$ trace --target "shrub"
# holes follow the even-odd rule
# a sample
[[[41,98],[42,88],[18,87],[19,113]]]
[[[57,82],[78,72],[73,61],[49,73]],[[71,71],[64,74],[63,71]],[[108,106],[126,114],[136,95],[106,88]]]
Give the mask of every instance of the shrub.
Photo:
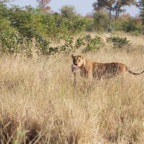
[[[85,45],[84,38],[78,38],[75,43],[75,46],[77,49],[84,45]]]
[[[50,54],[49,47],[50,47],[49,44],[51,43],[42,36],[38,34],[37,34],[35,38],[36,38],[36,44],[39,49],[40,50],[38,50],[40,54],[47,55],[48,54],[49,55]]]
[[[74,38],[72,36],[68,35],[62,35],[60,39],[61,39],[65,41],[65,44],[59,47],[60,51],[61,52],[68,53],[74,50],[73,44],[74,40]]]
[[[135,31],[141,33],[141,24],[135,19],[131,18],[130,17],[127,21],[122,24],[122,30],[126,32],[134,32]]]
[[[103,43],[101,38],[97,36],[94,37],[96,38],[90,39],[90,40],[86,47],[83,51],[84,52],[90,52],[88,51],[94,52],[99,49],[102,45]]]
[[[108,14],[103,12],[98,12],[94,13],[94,17],[93,15],[94,19],[94,29],[100,31],[107,30],[108,28],[109,21]]]
[[[118,37],[111,37],[107,38],[107,42],[112,42],[113,44],[113,48],[121,48],[125,47],[130,46],[130,42],[131,41],[127,40],[126,36],[125,38],[121,38],[117,36]]]
[[[2,47],[2,52],[11,53],[16,53],[20,52],[21,48],[20,50],[20,44],[24,43],[23,42],[23,37],[18,34],[20,33],[13,31],[8,32],[10,31],[2,31],[0,37],[0,43]]]

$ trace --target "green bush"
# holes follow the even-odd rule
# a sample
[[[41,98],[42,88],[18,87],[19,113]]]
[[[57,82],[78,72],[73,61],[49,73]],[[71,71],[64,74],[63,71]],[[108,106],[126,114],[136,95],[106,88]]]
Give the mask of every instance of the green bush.
[[[138,23],[136,19],[130,18],[129,17],[128,21],[127,21],[123,23],[122,24],[122,30],[126,32],[134,32],[134,31],[138,33],[138,32],[141,33],[141,29],[142,31],[141,27],[142,26]]]
[[[86,31],[92,31],[96,30],[99,31],[103,31],[108,29],[109,18],[107,12],[98,11],[91,15],[84,17],[77,14],[73,8],[69,7],[65,7],[61,13],[50,13],[42,11],[38,8],[32,8],[30,5],[22,9],[22,8],[15,6],[10,8],[2,3],[0,3],[0,44],[2,52],[17,53],[29,50],[27,51],[30,55],[31,51],[31,41],[34,37],[36,41],[36,47],[37,52],[41,54],[48,55],[54,54],[60,52],[68,53],[74,51],[79,48],[86,45],[85,52],[90,51],[95,51],[100,48],[103,43],[100,37],[93,38],[89,35],[86,35],[85,37],[74,40],[73,35]],[[111,23],[115,30],[121,30],[132,33],[136,35],[142,32],[142,25],[140,19],[136,18],[126,17],[121,17],[121,19],[113,20]],[[115,48],[117,47],[120,48],[130,44],[126,38],[113,37],[111,40]],[[54,47],[50,47],[50,40],[58,40],[63,39],[64,43],[62,46]],[[60,34],[63,36],[59,39]]]
[[[64,45],[60,46],[59,49],[60,52],[68,53],[72,51],[74,51],[74,45],[73,47],[74,38],[72,36],[68,35],[63,35],[60,37],[63,41],[64,39]]]
[[[6,31],[2,31],[0,37],[0,43],[2,48],[2,52],[11,53],[16,53],[20,52],[21,48],[20,46],[23,42],[23,37],[19,35],[19,33],[12,31],[13,32]]]
[[[85,45],[84,38],[78,38],[75,43],[75,46],[77,49],[80,48],[80,47]]]
[[[112,42],[113,44],[113,48],[121,48],[130,46],[130,41],[125,37],[126,38],[121,38],[117,36],[118,37],[111,37],[107,38],[107,42]]]
[[[40,54],[47,55],[51,54],[51,51],[49,50],[50,46],[49,47],[50,43],[50,42],[40,35],[38,33],[35,38],[36,40],[36,44],[37,48],[40,48],[38,50]]]
[[[90,39],[90,40],[86,47],[83,51],[84,52],[96,52],[96,50],[97,50],[102,46],[103,42],[101,38],[97,36],[94,37],[96,38]]]
[[[101,12],[95,12],[93,18],[94,16],[94,25],[93,26],[95,30],[102,31],[107,30],[109,27],[108,23],[109,25],[109,19],[108,14],[100,11]]]

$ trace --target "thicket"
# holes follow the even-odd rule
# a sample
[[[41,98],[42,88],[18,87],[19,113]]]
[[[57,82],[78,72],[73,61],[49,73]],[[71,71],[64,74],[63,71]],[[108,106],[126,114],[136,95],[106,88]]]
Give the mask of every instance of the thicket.
[[[96,12],[92,15],[86,16],[84,17],[79,15],[74,12],[74,8],[68,6],[61,9],[61,13],[53,13],[42,11],[41,9],[28,6],[22,9],[18,7],[14,6],[10,8],[4,4],[0,2],[0,44],[1,52],[10,53],[19,53],[24,52],[30,56],[32,51],[32,42],[34,38],[37,51],[40,54],[49,55],[54,54],[58,52],[63,52],[68,53],[74,51],[84,45],[84,52],[93,51],[99,49],[101,45],[103,45],[102,39],[96,36],[96,37],[87,41],[85,37],[90,38],[90,36],[78,37],[75,41],[73,36],[80,33],[87,31],[107,31],[109,28],[109,23],[108,14],[103,12]],[[133,18],[127,15],[127,16],[123,15],[116,19],[113,19],[111,22],[113,30],[118,31],[133,32],[131,33],[138,34],[142,32],[142,25],[141,21],[137,18]],[[50,42],[54,40],[63,40],[64,44],[60,46],[52,47]]]

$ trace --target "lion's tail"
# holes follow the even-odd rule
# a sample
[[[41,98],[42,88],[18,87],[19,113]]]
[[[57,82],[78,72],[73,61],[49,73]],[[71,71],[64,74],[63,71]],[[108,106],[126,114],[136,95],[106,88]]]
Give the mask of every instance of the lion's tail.
[[[131,70],[127,68],[127,71],[131,74],[135,75],[139,75],[143,73],[144,73],[144,71],[143,71],[139,73],[132,72]]]

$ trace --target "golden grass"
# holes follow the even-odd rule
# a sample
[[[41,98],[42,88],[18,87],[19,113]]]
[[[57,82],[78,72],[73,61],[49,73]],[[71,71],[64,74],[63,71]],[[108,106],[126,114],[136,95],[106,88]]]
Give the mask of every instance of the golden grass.
[[[59,56],[53,56],[48,58],[40,57],[36,59],[24,59],[18,56],[5,56],[0,58],[0,92],[1,90],[0,99],[0,144],[12,143],[17,144],[23,143],[48,144],[116,144],[142,144],[144,140],[144,75],[134,76],[130,74],[126,74],[109,80],[96,81],[90,84],[78,76],[78,81],[75,94],[74,92],[73,83],[73,76],[70,69],[71,63],[71,56],[57,55]],[[86,57],[90,58],[96,61],[105,62],[116,61],[124,63],[130,67],[133,71],[138,72],[144,70],[144,63],[143,65],[144,54],[138,52],[134,54],[111,50],[109,51],[102,50],[94,54],[86,54]]]

